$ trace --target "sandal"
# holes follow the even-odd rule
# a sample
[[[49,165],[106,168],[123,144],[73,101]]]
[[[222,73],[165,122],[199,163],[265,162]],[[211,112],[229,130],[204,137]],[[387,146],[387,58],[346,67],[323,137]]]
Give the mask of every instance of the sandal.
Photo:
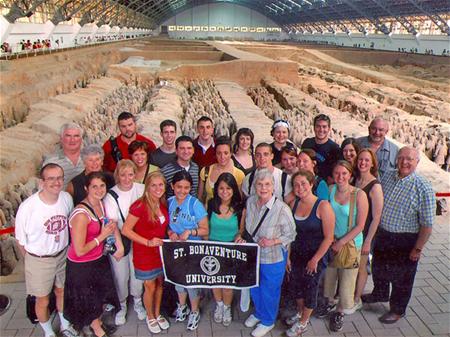
[[[146,320],[147,326],[150,332],[154,334],[157,334],[161,332],[161,329],[158,323],[157,319],[152,319],[146,318]]]
[[[103,335],[99,336],[95,333],[95,331],[90,325],[89,328],[91,332],[93,335],[93,336],[98,337],[109,337],[108,334],[104,331]]]

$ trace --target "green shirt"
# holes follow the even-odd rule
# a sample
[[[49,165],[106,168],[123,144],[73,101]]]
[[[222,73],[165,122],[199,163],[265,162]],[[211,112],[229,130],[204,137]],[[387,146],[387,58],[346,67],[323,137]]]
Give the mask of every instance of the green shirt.
[[[214,212],[212,212],[210,220],[210,231],[209,240],[213,241],[230,242],[234,241],[234,239],[238,232],[239,224],[238,219],[236,214],[234,214],[228,218],[221,218]]]

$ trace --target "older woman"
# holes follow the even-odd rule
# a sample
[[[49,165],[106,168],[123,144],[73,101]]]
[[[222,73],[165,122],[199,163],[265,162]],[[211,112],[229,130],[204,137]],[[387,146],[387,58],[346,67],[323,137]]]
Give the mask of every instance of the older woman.
[[[85,185],[86,181],[86,177],[92,172],[102,172],[102,170],[104,155],[103,149],[97,144],[92,144],[85,147],[81,150],[81,158],[84,164],[85,170],[78,175],[73,178],[69,183],[66,189],[67,192],[72,195],[75,206],[82,201],[86,195]],[[113,176],[108,173],[104,173],[106,181],[106,186],[108,190],[115,185]]]
[[[247,203],[246,224],[245,228],[253,240],[261,247],[260,264],[259,286],[251,289],[250,293],[256,311],[246,319],[244,325],[250,328],[256,327],[252,332],[252,336],[261,337],[273,329],[277,316],[280,298],[281,287],[285,271],[288,246],[295,238],[295,225],[291,210],[284,202],[273,195],[274,189],[274,179],[272,173],[267,169],[261,169],[255,172],[255,182],[256,194],[248,198]],[[238,236],[235,242],[246,242],[242,237]]]
[[[148,152],[149,154],[149,146],[146,142],[140,141],[135,140],[129,144],[128,148],[128,152],[132,161],[134,162],[137,168],[135,177],[135,181],[144,184],[145,180],[149,173],[159,170],[158,167],[149,163]]]
[[[298,153],[297,164],[298,168],[304,170],[311,172],[315,175],[315,181],[313,187],[313,194],[317,196],[320,199],[324,200],[328,200],[329,191],[328,186],[325,180],[317,176],[317,165],[316,152],[311,149],[303,149]]]
[[[237,131],[235,138],[235,143],[233,147],[233,155],[232,157],[235,167],[243,171],[245,175],[251,172],[256,168],[256,164],[255,159],[253,153],[253,147],[254,135],[251,129],[247,128],[242,128]]]
[[[273,156],[272,163],[275,166],[280,167],[281,163],[281,154],[282,150],[286,145],[290,144],[295,149],[295,145],[289,141],[289,137],[290,125],[288,121],[281,119],[277,119],[273,124],[271,130],[271,135],[274,140],[271,144]]]
[[[114,173],[114,177],[117,184],[111,188],[104,199],[105,210],[109,218],[117,221],[119,229],[121,232],[131,204],[143,195],[144,191],[144,185],[135,182],[136,165],[130,159],[123,159],[118,162]],[[133,262],[133,255],[130,249],[131,244],[127,238],[123,238],[123,243],[128,242],[124,257],[119,262],[114,259],[110,259],[116,286],[120,303],[120,310],[116,313],[115,322],[116,325],[122,325],[126,323],[127,305],[127,300],[129,293],[129,288],[134,300],[134,308],[140,320],[146,319],[146,311],[142,304],[143,282],[135,277]]]

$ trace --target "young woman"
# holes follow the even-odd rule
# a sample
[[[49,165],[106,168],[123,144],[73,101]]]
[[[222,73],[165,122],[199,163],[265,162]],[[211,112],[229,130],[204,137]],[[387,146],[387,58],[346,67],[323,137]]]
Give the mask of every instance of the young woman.
[[[351,138],[347,138],[342,142],[341,147],[341,149],[343,157],[343,159],[347,161],[354,167],[355,167],[357,155],[360,149],[360,147],[355,138],[349,137]]]
[[[186,170],[180,170],[173,177],[172,186],[175,195],[168,199],[168,205],[170,220],[168,233],[170,240],[175,241],[179,240],[183,241],[188,240],[200,240],[204,237],[207,237],[209,233],[207,213],[202,203],[197,199],[189,194],[191,187],[193,183],[192,178]],[[199,288],[185,288],[177,285],[175,288],[178,294],[178,302],[176,313],[176,322],[183,322],[189,313],[187,328],[189,330],[196,330],[200,319],[199,304]],[[188,293],[191,306],[191,312],[186,303]]]
[[[317,307],[317,300],[319,283],[328,263],[328,252],[334,237],[334,226],[335,218],[334,213],[328,201],[318,199],[312,192],[315,179],[314,174],[309,171],[300,170],[292,176],[293,189],[296,199],[290,205],[294,215],[297,235],[295,241],[291,243],[287,269],[291,268],[292,283],[297,302],[297,314],[286,321],[291,327],[286,333],[288,337],[300,336],[305,332],[312,312]]]
[[[321,178],[317,176],[317,172],[316,166],[317,162],[316,157],[316,152],[311,149],[302,149],[299,153],[297,159],[297,165],[299,169],[305,170],[310,172],[315,175],[315,181],[313,187],[313,194],[317,196],[320,200],[328,200],[329,194],[329,190],[326,181]]]
[[[137,167],[135,181],[140,183],[144,183],[149,173],[159,170],[158,166],[150,165],[148,155],[149,148],[148,144],[144,142],[135,140],[129,144],[128,148],[128,152],[132,161],[134,162]]]
[[[271,136],[273,137],[274,141],[270,144],[272,148],[273,157],[272,162],[273,165],[279,167],[281,166],[281,152],[284,147],[289,143],[294,149],[295,145],[289,141],[289,137],[290,125],[288,121],[281,119],[277,119],[273,124],[271,130]]]
[[[291,176],[297,172],[299,168],[297,166],[297,153],[296,149],[288,144],[288,146],[286,146],[282,149],[281,154],[281,164],[282,170]]]
[[[232,174],[236,180],[239,187],[242,185],[242,182],[245,177],[244,173],[239,169],[235,167],[233,161],[232,162],[231,141],[226,137],[220,137],[216,139],[215,144],[217,163],[213,164],[208,167],[203,168],[200,172],[200,179],[198,193],[199,198],[207,204],[209,200],[213,197],[213,192],[215,183],[220,175],[225,172],[228,172]]]
[[[361,299],[368,276],[367,270],[369,261],[368,262],[369,255],[372,251],[372,243],[380,222],[384,202],[382,189],[378,177],[378,165],[376,157],[372,150],[367,148],[361,150],[358,154],[356,161],[355,180],[355,186],[363,190],[367,195],[369,206],[367,219],[363,231],[363,243],[361,251],[361,258],[355,293],[355,305],[357,309],[362,307]]]
[[[169,328],[169,322],[160,314],[163,286],[163,277],[162,264],[158,246],[162,245],[162,240],[165,236],[169,220],[168,212],[165,201],[165,191],[166,181],[161,172],[157,171],[149,174],[145,183],[145,194],[131,205],[128,216],[123,227],[123,234],[133,241],[133,260],[135,271],[135,275],[137,279],[144,281],[144,303],[147,313],[146,323],[150,332],[155,334],[160,332]]]
[[[233,147],[233,155],[232,157],[235,167],[243,171],[245,175],[246,175],[255,169],[256,165],[253,153],[253,147],[254,135],[251,129],[247,128],[242,128],[237,131],[235,138],[235,143]]]
[[[344,160],[340,160],[336,164],[333,170],[333,177],[335,184],[330,187],[330,204],[334,211],[336,217],[334,234],[335,240],[331,247],[332,252],[334,255],[338,254],[345,244],[353,240],[356,247],[359,253],[363,242],[362,234],[368,211],[368,203],[366,195],[363,191],[351,186],[349,182],[353,172],[353,169],[350,163]],[[328,301],[328,305],[320,312],[321,316],[328,314],[335,306],[336,310],[330,318],[330,330],[335,331],[340,331],[343,327],[344,314],[353,314],[357,308],[354,303],[354,294],[359,265],[359,255],[354,262],[353,268],[345,268],[335,267],[332,262],[327,268],[325,273],[324,288],[324,296]],[[335,303],[334,298],[338,281],[339,283],[339,302]],[[352,216],[352,226],[349,231],[350,216]],[[350,214],[352,202],[354,205],[353,214]]]
[[[208,216],[210,228],[209,237],[210,241],[233,242],[243,230],[245,215],[243,208],[241,195],[236,180],[232,174],[225,172],[220,175],[217,180],[214,187],[214,194],[213,198],[209,200],[208,207]],[[213,292],[216,303],[214,314],[214,321],[217,323],[223,323],[224,326],[230,326],[232,319],[231,306],[233,298],[233,289],[214,288]]]
[[[66,279],[64,293],[64,315],[74,326],[78,330],[82,329],[85,325],[89,325],[95,336],[106,336],[116,331],[111,327],[105,326],[100,319],[104,305],[111,304],[116,308],[120,307],[109,262],[107,256],[103,255],[104,242],[109,235],[115,235],[117,251],[113,254],[115,259],[120,260],[123,254],[123,248],[116,221],[107,221],[102,201],[106,193],[106,178],[102,172],[92,172],[86,176],[86,183],[85,187],[87,195],[74,210],[69,220],[72,240],[68,252],[68,258],[66,270]]]

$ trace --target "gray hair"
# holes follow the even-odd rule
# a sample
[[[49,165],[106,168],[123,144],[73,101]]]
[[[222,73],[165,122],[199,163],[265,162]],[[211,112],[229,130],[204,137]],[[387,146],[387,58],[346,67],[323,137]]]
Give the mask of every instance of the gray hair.
[[[267,178],[271,180],[273,185],[275,184],[273,173],[268,169],[266,168],[262,169],[260,169],[256,170],[254,179],[255,183],[256,184],[258,180],[262,180]]]
[[[84,130],[77,124],[73,122],[69,122],[63,124],[60,129],[60,137],[62,138],[64,134],[65,131],[70,129],[71,130],[79,130],[80,132],[80,136],[83,137],[84,135]]]
[[[89,156],[94,155],[100,155],[103,161],[104,156],[104,152],[101,146],[97,144],[90,144],[92,145],[85,146],[81,151],[81,157],[83,161]]]

